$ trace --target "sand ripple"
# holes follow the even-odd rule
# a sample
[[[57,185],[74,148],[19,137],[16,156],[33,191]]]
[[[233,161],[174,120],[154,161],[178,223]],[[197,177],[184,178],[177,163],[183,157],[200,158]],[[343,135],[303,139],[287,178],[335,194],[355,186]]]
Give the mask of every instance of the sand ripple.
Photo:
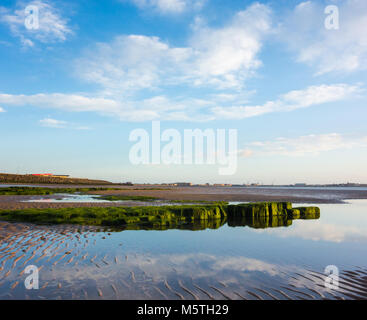
[[[226,278],[219,273],[216,277],[196,276],[202,271],[197,261],[192,261],[192,274],[183,273],[179,263],[168,262],[172,265],[157,264],[160,268],[166,267],[167,271],[153,273],[155,257],[146,253],[126,251],[123,243],[116,244],[116,252],[102,252],[99,246],[113,236],[112,230],[103,230],[98,227],[52,226],[38,226],[0,222],[0,299],[170,299],[193,300],[237,299],[244,300],[273,300],[296,299],[304,300],[325,299],[367,299],[367,268],[358,266],[350,270],[341,270],[338,290],[327,289],[324,285],[325,276],[320,270],[296,269],[282,269],[277,277],[272,278],[263,274],[245,282],[239,277]],[[28,265],[39,266],[40,290],[25,290],[24,283],[26,276],[24,269]]]

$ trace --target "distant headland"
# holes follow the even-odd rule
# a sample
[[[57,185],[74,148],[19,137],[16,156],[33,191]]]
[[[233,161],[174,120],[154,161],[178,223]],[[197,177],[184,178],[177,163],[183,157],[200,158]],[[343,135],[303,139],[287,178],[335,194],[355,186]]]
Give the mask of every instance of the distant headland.
[[[97,180],[82,178],[71,178],[67,175],[40,174],[14,174],[0,173],[0,183],[12,183],[43,184],[75,184],[98,185],[109,185],[114,183],[108,181],[102,180]]]

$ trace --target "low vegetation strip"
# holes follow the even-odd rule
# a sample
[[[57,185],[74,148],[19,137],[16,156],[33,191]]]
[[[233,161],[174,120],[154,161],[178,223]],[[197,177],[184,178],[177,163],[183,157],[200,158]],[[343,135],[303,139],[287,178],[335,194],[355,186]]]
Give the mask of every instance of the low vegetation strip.
[[[16,174],[12,174],[0,173],[0,183],[19,183],[42,184],[84,184],[89,185],[93,184],[96,185],[103,185],[114,184],[110,182],[103,180],[96,180],[80,178],[64,178],[47,176],[24,175]]]
[[[86,188],[58,188],[38,187],[0,187],[0,195],[50,195],[58,193],[83,193],[99,191],[119,190],[121,189],[115,188],[100,188],[96,187]]]
[[[58,224],[76,224],[110,226],[120,226],[144,224],[155,226],[162,226],[173,225],[183,222],[191,222],[204,220],[231,219],[232,221],[240,219],[254,219],[269,224],[266,219],[271,219],[270,224],[287,225],[287,220],[299,218],[304,219],[317,219],[320,215],[320,210],[316,207],[312,207],[292,208],[291,203],[277,202],[268,202],[266,203],[255,203],[235,205],[226,205],[219,203],[204,205],[147,206],[145,207],[96,207],[32,209],[18,210],[0,210],[0,220],[24,222]],[[277,217],[283,217],[279,220]]]
[[[151,206],[147,207],[93,207],[71,208],[49,209],[2,210],[0,210],[0,219],[10,221],[44,223],[59,224],[63,223],[68,224],[79,224],[109,226],[120,226],[130,224],[147,223],[158,224],[177,223],[177,221],[190,222],[197,220],[201,220],[220,219],[226,216],[226,211],[219,205],[208,205],[206,206],[169,206],[155,207]]]

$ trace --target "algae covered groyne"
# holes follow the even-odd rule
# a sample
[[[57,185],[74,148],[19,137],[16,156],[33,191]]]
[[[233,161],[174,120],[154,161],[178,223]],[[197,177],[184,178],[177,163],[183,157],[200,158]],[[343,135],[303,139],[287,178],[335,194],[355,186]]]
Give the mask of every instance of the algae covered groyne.
[[[290,224],[292,219],[319,219],[321,210],[317,207],[308,207],[292,208],[292,204],[288,202],[270,202],[250,203],[234,205],[229,205],[226,203],[219,202],[214,204],[196,205],[149,206],[143,207],[94,207],[33,209],[15,210],[0,210],[0,220],[52,224],[79,224],[118,227],[135,226],[144,226],[148,228],[165,229],[174,227],[183,224],[214,220],[223,222],[228,221],[229,226],[238,225],[248,225],[269,227],[270,226],[286,226]]]
[[[262,203],[254,203],[234,205],[230,205],[227,207],[228,221],[228,225],[232,227],[243,226],[247,226],[253,228],[262,228],[290,226],[293,220],[300,219],[319,219],[320,215],[320,209],[317,207],[304,207],[292,208],[292,204],[288,202],[264,202]]]
[[[304,207],[292,208],[292,204],[289,202],[261,202],[257,203],[250,203],[234,205],[227,205],[227,213],[228,217],[232,218],[251,217],[264,217],[285,216],[291,219],[316,219],[320,217],[320,209],[317,207]]]

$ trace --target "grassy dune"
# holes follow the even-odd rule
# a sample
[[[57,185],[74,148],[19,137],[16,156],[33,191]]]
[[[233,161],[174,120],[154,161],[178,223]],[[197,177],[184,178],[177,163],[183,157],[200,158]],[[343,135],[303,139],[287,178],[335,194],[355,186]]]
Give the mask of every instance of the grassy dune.
[[[47,184],[81,184],[92,185],[90,184],[99,185],[103,185],[112,184],[111,182],[103,180],[95,180],[80,178],[61,178],[49,176],[38,176],[30,175],[12,174],[0,173],[0,183],[12,183]]]

